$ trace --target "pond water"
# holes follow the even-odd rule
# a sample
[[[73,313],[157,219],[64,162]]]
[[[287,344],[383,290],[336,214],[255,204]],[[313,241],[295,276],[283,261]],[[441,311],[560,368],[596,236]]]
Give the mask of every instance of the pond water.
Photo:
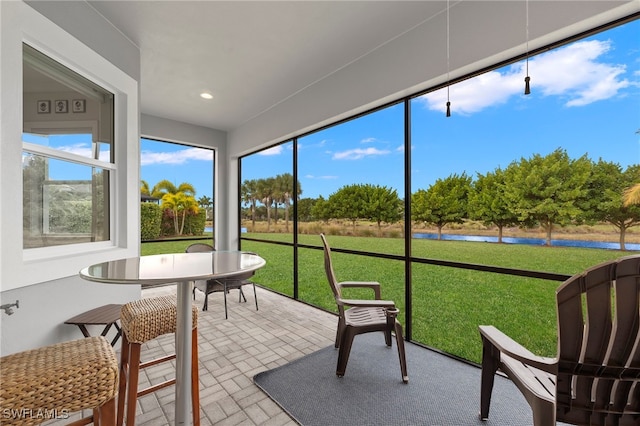
[[[208,232],[212,233],[213,231],[213,227],[211,226],[205,226],[204,231],[204,232]],[[241,233],[245,233],[247,232],[247,228],[246,227],[242,227],[241,229]]]
[[[552,240],[550,245],[555,246],[593,248],[619,250],[620,246],[618,243],[576,240]],[[498,236],[454,235],[442,234],[441,239],[446,240],[484,242],[489,242],[498,243]],[[503,237],[503,243],[514,244],[545,245],[545,239],[537,238],[529,238]],[[412,238],[423,239],[437,239],[437,233],[415,233]],[[640,244],[625,243],[626,250],[640,250]]]
[[[620,246],[618,242],[605,242],[577,240],[551,239],[551,246],[568,247],[594,248],[601,249],[619,250]],[[498,236],[458,235],[454,234],[442,234],[442,240],[481,242],[487,242],[498,243]],[[503,243],[512,244],[545,245],[545,240],[541,238],[529,238],[503,237]],[[437,240],[437,233],[415,233],[412,238],[421,239],[428,239]],[[635,251],[640,251],[640,244],[632,243],[625,243],[626,250]],[[205,227],[205,232],[213,232],[213,227]],[[242,233],[246,233],[247,229],[243,227],[241,230]]]

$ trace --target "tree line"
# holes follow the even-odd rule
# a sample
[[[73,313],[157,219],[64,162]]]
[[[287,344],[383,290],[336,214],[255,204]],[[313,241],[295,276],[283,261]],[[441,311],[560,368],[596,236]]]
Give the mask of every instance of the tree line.
[[[268,231],[270,230],[272,214],[273,208],[274,221],[277,222],[278,218],[278,207],[282,206],[284,210],[286,232],[289,232],[289,215],[291,206],[293,201],[299,198],[302,193],[300,182],[296,182],[294,190],[294,182],[293,175],[289,173],[285,173],[272,177],[260,179],[245,180],[241,186],[241,201],[249,205],[249,216],[252,220],[252,224],[255,228],[256,213],[258,208],[258,203],[262,203],[265,208]]]
[[[546,234],[546,244],[550,246],[553,230],[560,226],[605,222],[614,226],[619,233],[620,248],[624,251],[626,230],[640,223],[640,205],[629,196],[631,188],[638,188],[640,180],[640,165],[634,164],[623,170],[619,164],[602,160],[592,161],[586,154],[574,160],[561,148],[545,156],[538,154],[512,162],[505,169],[499,168],[484,174],[478,173],[475,179],[463,173],[437,179],[435,183],[425,189],[419,189],[411,195],[411,221],[437,226],[439,240],[445,225],[475,219],[498,229],[498,241],[502,242],[503,229],[512,226],[527,228],[542,226]],[[274,207],[276,221],[278,204],[284,207],[288,230],[289,209],[295,197],[298,201],[298,218],[302,221],[328,221],[332,219],[349,220],[355,228],[357,220],[368,220],[376,223],[379,229],[383,223],[394,224],[404,218],[404,203],[395,190],[388,187],[368,184],[355,184],[342,187],[326,199],[320,195],[317,199],[299,199],[302,191],[299,182],[294,195],[292,175],[286,174],[273,178],[245,181],[242,185],[242,201],[250,206],[245,213],[255,223],[259,202],[264,205],[269,228]]]

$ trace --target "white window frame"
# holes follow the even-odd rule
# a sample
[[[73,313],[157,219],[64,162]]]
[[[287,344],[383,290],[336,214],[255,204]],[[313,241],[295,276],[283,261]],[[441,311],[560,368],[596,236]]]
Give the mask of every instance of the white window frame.
[[[0,238],[0,286],[3,291],[76,275],[87,265],[115,259],[139,255],[139,127],[138,82],[94,51],[22,2],[2,2],[0,17],[0,62],[2,66],[0,77],[0,108],[3,112],[0,130]],[[40,151],[49,149],[41,146],[31,146],[22,143],[23,119],[22,67],[24,42],[114,94],[114,163],[110,165],[100,161],[97,166],[106,169],[111,167],[110,180],[111,191],[110,206],[110,241],[75,244],[24,250],[22,246],[22,175],[21,162],[23,149]],[[83,165],[89,163],[88,158],[82,158]],[[58,156],[68,154],[46,152]]]
[[[115,180],[114,178],[117,172],[116,164],[63,151],[46,146],[27,142],[23,142],[23,152],[73,163],[85,166],[98,168],[109,171],[109,185],[112,189]],[[94,120],[83,120],[83,121],[45,122],[24,122],[24,132],[48,134],[63,134],[81,131],[92,134],[92,140],[97,142],[98,132],[98,122]],[[114,245],[111,238],[106,241],[87,243],[77,243],[69,245],[74,247],[70,247],[58,245],[36,248],[24,249],[24,259],[30,261],[56,256],[63,252],[71,254],[77,251],[77,247],[81,244],[84,249],[94,247],[107,248]],[[114,223],[113,219],[114,209],[113,196],[110,196],[109,209],[109,226],[110,234]]]

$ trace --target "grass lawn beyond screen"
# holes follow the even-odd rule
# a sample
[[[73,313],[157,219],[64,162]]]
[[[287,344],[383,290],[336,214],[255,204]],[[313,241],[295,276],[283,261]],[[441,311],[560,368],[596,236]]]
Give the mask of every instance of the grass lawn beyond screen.
[[[556,356],[556,328],[555,291],[560,282],[439,266],[417,264],[412,264],[412,339],[438,349],[475,362],[481,362],[481,343],[477,328],[481,324],[493,324],[539,356]],[[450,241],[412,240],[412,257],[437,259],[572,275],[601,262],[636,253],[611,250]],[[333,252],[333,259],[338,281],[377,281],[382,283],[382,298],[394,300],[402,311],[400,319],[405,324],[404,262]],[[293,296],[293,247],[243,240],[241,249],[256,252],[267,261],[267,265],[256,273],[255,280],[260,285],[288,295]],[[324,273],[322,250],[299,248],[299,296],[301,300],[331,311],[336,312],[335,303]],[[332,247],[379,253],[403,254],[404,239],[342,236],[329,235],[328,240]],[[184,251],[193,241],[142,243],[142,255]],[[291,241],[292,235],[249,233],[249,237]],[[320,237],[316,235],[299,235],[299,243],[321,247]],[[351,298],[372,296],[366,292],[346,295]]]

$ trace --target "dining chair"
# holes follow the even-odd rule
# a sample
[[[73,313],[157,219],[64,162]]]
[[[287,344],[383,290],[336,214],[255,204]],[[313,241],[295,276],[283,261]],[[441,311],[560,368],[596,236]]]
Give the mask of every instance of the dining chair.
[[[233,277],[219,279],[201,280],[196,280],[194,284],[193,295],[195,300],[195,292],[196,288],[204,293],[205,297],[202,311],[208,311],[208,294],[215,292],[223,292],[225,313],[225,319],[228,319],[227,295],[231,289],[238,289],[239,293],[239,303],[247,301],[241,286],[251,284],[253,287],[256,310],[258,310],[257,294],[254,282],[249,280],[254,274],[254,272],[247,272],[249,273],[239,274]],[[210,252],[215,250],[213,246],[203,243],[194,243],[187,247],[186,253],[206,252]]]
[[[395,337],[399,357],[402,379],[404,383],[408,383],[407,367],[402,327],[397,318],[399,311],[393,301],[381,300],[381,285],[377,282],[349,281],[341,282],[337,281],[333,266],[330,247],[324,234],[320,234],[324,249],[324,260],[325,272],[336,301],[339,315],[335,342],[335,346],[339,350],[336,374],[339,378],[344,376],[354,338],[358,334],[383,331],[386,345],[392,347],[392,333]],[[375,299],[360,300],[343,298],[342,290],[350,288],[367,288],[373,290]]]

